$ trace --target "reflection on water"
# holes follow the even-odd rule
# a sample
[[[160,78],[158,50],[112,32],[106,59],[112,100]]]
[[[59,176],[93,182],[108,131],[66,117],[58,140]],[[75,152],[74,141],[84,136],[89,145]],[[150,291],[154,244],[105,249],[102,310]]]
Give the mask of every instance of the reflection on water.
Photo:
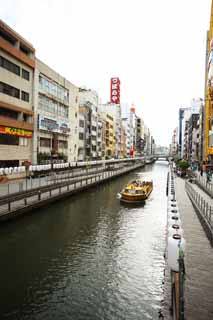
[[[158,313],[162,296],[162,285],[164,262],[163,256],[164,246],[164,234],[166,219],[166,187],[167,167],[166,163],[157,163],[152,166],[148,166],[140,171],[145,179],[153,179],[154,189],[144,206],[134,207],[121,205],[116,195],[125,183],[135,177],[135,173],[124,176],[106,184],[42,209],[13,223],[1,226],[0,244],[1,264],[1,302],[0,319],[72,319],[76,320],[81,319],[107,319],[111,320],[130,319],[158,319]]]

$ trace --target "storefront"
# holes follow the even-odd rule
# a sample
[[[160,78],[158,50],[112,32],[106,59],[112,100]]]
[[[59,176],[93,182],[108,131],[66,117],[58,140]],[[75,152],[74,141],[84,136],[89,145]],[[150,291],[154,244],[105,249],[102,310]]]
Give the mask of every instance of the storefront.
[[[20,165],[20,161],[30,160],[29,153],[31,146],[32,136],[33,132],[29,130],[11,127],[7,126],[2,126],[1,124],[0,129],[0,167],[10,167],[18,166]],[[13,148],[16,147],[16,149]]]

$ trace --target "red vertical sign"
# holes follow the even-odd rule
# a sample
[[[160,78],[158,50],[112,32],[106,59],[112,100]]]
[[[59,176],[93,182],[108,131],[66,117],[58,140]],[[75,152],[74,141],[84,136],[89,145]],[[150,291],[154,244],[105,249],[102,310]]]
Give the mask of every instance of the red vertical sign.
[[[113,78],[111,78],[110,93],[110,101],[111,103],[120,104],[120,82],[119,78],[115,77]]]

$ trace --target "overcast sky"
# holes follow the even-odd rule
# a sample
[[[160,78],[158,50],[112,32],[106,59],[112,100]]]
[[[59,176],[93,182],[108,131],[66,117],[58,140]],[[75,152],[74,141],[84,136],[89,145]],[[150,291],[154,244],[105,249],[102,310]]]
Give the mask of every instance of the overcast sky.
[[[178,125],[178,108],[183,107],[188,107],[193,98],[204,97],[204,79],[206,40],[206,32],[209,27],[211,0],[49,0],[0,0],[1,18],[31,43],[36,49],[36,56],[76,85],[97,90],[103,103],[109,101],[110,93],[110,77],[119,77],[121,81],[121,102],[135,105],[137,114],[143,117],[155,139],[157,144],[170,144],[173,129]]]

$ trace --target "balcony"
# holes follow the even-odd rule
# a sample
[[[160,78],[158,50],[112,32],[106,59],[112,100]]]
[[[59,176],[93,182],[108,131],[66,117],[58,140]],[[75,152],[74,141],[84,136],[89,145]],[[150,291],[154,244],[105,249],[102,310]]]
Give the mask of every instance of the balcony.
[[[8,117],[9,118],[1,116],[0,117],[0,125],[17,128],[19,129],[23,129],[33,131],[33,123],[28,123],[30,122],[16,120]]]

